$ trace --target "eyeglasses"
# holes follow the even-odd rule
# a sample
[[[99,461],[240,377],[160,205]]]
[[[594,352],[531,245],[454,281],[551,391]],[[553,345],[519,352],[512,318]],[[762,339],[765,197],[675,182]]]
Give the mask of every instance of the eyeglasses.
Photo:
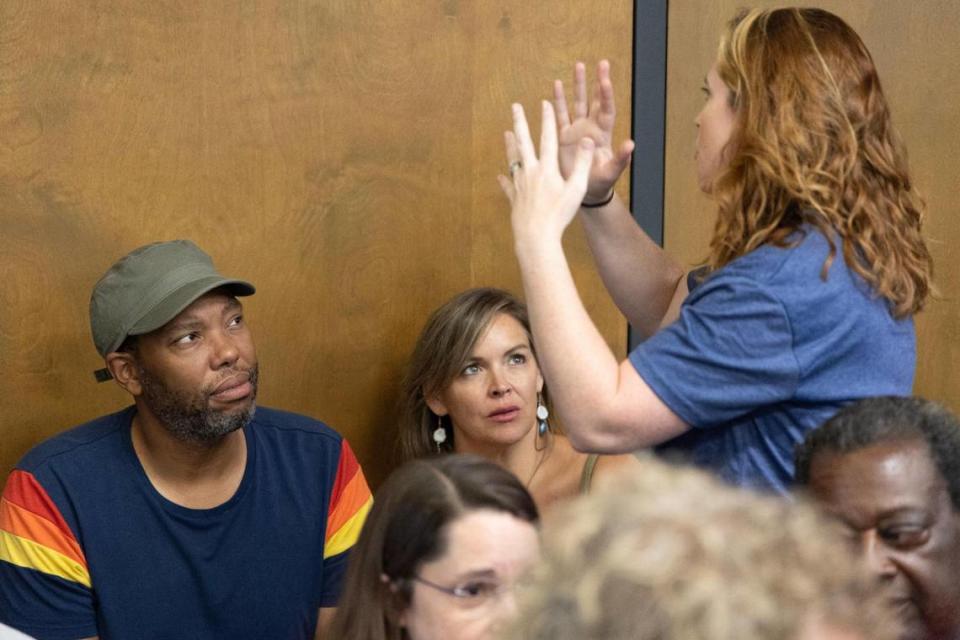
[[[480,603],[498,597],[507,592],[512,590],[512,586],[491,580],[474,580],[450,587],[443,586],[415,575],[412,580],[438,591],[467,602]]]

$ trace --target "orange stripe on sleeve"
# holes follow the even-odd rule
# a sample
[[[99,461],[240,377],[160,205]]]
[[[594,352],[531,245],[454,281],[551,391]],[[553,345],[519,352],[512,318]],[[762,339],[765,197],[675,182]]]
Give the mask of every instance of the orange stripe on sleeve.
[[[5,498],[0,498],[0,530],[50,549],[68,558],[74,562],[86,568],[87,564],[83,553],[74,537],[65,535],[59,528],[50,521],[9,501]]]
[[[49,521],[65,535],[75,540],[73,533],[62,516],[58,508],[43,488],[30,473],[20,470],[14,470],[9,477],[2,497],[13,504]]]
[[[326,539],[328,539],[346,523],[372,496],[362,473],[357,473],[341,494],[338,504],[334,506],[333,511],[328,515]]]
[[[52,575],[90,587],[91,582],[86,561],[80,545],[55,504],[43,488],[30,473],[15,469],[9,477],[0,502],[0,560],[14,565]]]
[[[324,548],[324,558],[328,558],[347,551],[355,544],[358,539],[364,523],[373,503],[373,497],[369,496],[364,504],[359,507],[356,511],[332,536],[328,536]]]
[[[344,440],[328,513],[325,542],[325,558],[344,551],[354,544],[372,503],[372,495],[357,461],[348,443]]]

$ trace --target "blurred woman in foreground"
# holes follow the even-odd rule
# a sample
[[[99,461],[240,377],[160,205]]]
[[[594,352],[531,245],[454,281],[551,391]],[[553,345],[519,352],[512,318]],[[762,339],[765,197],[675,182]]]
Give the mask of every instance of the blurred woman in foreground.
[[[543,556],[519,602],[520,612],[504,640],[845,640],[896,640],[900,628],[887,604],[882,585],[864,570],[836,527],[804,500],[792,501],[731,488],[699,470],[672,467],[652,459],[592,495],[582,497],[548,516],[544,523]]]
[[[355,640],[492,640],[499,626],[515,612],[513,586],[538,556],[538,513],[532,498],[514,476],[499,466],[475,456],[445,456],[409,462],[394,472],[377,492],[374,504],[351,556],[343,594],[327,636]]]

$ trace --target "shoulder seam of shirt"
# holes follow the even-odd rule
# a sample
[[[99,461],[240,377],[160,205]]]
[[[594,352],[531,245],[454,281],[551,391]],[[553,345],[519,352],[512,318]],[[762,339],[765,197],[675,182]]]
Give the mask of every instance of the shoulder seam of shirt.
[[[804,236],[797,241],[794,245],[783,247],[767,243],[763,244],[751,251],[739,257],[726,266],[734,266],[736,263],[749,257],[764,249],[784,251],[784,256],[775,269],[764,273],[763,279],[758,278],[754,275],[750,276],[744,276],[744,279],[764,284],[778,275],[792,259],[794,255],[790,249],[796,249],[812,238],[820,237],[829,251],[830,240],[821,232],[817,229],[805,229]],[[842,249],[836,253],[838,258],[843,256]],[[715,272],[721,273],[722,269]]]
[[[799,382],[803,377],[803,369],[797,356],[796,351],[796,335],[790,314],[780,295],[775,292],[775,287],[771,288],[768,281],[774,279],[786,266],[791,260],[791,255],[787,255],[780,263],[776,269],[769,273],[768,280],[763,282],[757,282],[757,285],[762,288],[763,292],[777,302],[781,309],[788,326],[791,336],[791,355],[794,361],[797,377],[795,387],[799,387]],[[829,244],[829,240],[818,230],[808,230],[804,238],[799,241],[796,248],[814,234],[819,234],[822,239]],[[838,254],[842,260],[842,251]],[[816,282],[821,282],[819,276]]]
[[[757,286],[761,286],[764,293],[774,300],[780,309],[786,323],[791,336],[791,341],[790,352],[795,368],[794,393],[799,388],[800,382],[803,378],[802,374],[802,368],[796,352],[796,334],[790,314],[786,306],[780,296],[776,295],[765,283],[762,285]],[[788,261],[784,260],[784,264]]]
[[[289,425],[280,423],[271,417],[262,417],[255,414],[252,423],[259,423],[259,425],[266,426],[282,431],[294,431],[306,434],[330,439],[338,444],[344,439],[343,435],[324,422],[311,417],[275,409],[269,409],[269,411],[282,413],[296,416],[300,419],[310,421],[316,426],[322,426],[322,429],[310,429],[298,424]]]
[[[769,283],[747,275],[738,273],[727,276],[728,281],[738,281],[749,285],[776,303],[782,314],[791,336],[791,343],[790,352],[795,366],[796,378],[794,383],[795,389],[799,386],[799,382],[802,378],[800,362],[796,353],[796,335],[790,314],[781,296],[777,294],[776,287],[772,287]],[[789,260],[783,260],[776,270],[769,274],[771,278],[775,276]]]
[[[95,444],[101,440],[112,436],[118,431],[123,428],[123,423],[114,426],[106,432],[93,439],[79,442],[68,448],[42,457],[34,466],[32,470],[27,470],[20,466],[26,456],[36,449],[31,449],[20,460],[14,468],[30,472],[32,474],[34,470],[38,470],[49,465],[54,460],[64,455],[70,454],[79,449]],[[37,444],[38,447],[69,432],[69,430],[55,435]],[[79,425],[73,428],[79,428],[85,425]]]

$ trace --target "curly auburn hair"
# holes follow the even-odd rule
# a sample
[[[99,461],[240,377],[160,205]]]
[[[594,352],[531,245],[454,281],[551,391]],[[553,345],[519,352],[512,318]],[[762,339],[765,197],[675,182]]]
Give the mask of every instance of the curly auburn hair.
[[[736,126],[728,145],[729,161],[711,187],[719,209],[707,264],[712,271],[766,243],[784,247],[797,241],[796,231],[809,224],[825,236],[831,248],[820,275],[824,280],[836,255],[836,240],[840,240],[846,263],[890,303],[894,317],[902,318],[920,311],[931,288],[932,260],[920,231],[926,205],[914,190],[909,176],[905,150],[892,126],[889,109],[871,55],[857,33],[837,16],[816,8],[753,9],[736,15],[721,38],[716,64],[717,73],[732,92],[732,106],[736,111]]]

